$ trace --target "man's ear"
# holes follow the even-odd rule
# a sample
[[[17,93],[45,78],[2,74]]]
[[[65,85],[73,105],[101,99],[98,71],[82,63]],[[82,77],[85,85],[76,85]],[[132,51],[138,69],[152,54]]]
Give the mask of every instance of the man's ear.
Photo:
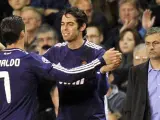
[[[20,34],[20,35],[19,39],[23,39],[25,37],[25,33],[23,29]]]
[[[80,30],[81,32],[85,30],[86,28],[86,24],[84,23],[80,28]]]

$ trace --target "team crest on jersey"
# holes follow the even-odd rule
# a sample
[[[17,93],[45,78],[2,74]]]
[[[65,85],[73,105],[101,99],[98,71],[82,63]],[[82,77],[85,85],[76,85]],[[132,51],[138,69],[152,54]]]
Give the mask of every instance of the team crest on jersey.
[[[49,61],[44,57],[42,57],[42,61],[45,63],[50,63],[50,61]]]

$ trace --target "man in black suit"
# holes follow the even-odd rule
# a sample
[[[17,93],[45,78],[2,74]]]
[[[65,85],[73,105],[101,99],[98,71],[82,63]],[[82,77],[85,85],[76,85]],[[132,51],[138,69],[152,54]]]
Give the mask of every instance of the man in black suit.
[[[150,60],[143,64],[141,64],[132,68],[131,69],[129,73],[129,80],[127,92],[127,96],[125,105],[123,113],[123,120],[160,120],[160,94],[160,28],[156,27],[151,27],[147,32],[145,38],[146,49]]]

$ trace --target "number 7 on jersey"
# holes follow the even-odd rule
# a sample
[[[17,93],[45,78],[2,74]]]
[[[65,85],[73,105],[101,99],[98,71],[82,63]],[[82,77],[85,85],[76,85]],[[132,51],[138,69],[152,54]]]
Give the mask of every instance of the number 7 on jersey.
[[[11,93],[10,84],[10,80],[9,73],[6,71],[0,71],[0,78],[4,78],[4,85],[6,97],[7,103],[11,103]]]

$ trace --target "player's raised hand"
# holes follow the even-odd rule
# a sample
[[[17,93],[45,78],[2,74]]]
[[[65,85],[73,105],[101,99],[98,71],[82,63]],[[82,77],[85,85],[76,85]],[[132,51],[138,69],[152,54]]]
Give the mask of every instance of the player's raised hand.
[[[112,64],[113,64],[121,62],[122,55],[118,50],[117,52],[114,48],[110,48],[112,49],[107,50],[103,56],[104,59],[107,65]]]

